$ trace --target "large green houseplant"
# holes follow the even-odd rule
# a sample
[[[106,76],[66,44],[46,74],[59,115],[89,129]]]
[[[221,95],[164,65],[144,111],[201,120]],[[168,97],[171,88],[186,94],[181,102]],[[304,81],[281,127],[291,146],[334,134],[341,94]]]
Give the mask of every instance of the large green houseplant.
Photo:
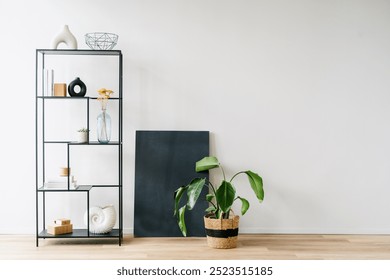
[[[175,191],[174,196],[174,214],[177,218],[178,225],[183,235],[187,237],[187,229],[185,221],[185,216],[186,210],[192,210],[194,207],[200,195],[203,188],[208,188],[209,192],[205,198],[209,203],[211,205],[205,210],[206,214],[205,217],[208,219],[229,220],[230,216],[230,212],[235,201],[240,200],[241,202],[241,214],[244,215],[248,210],[250,205],[248,200],[236,194],[236,189],[232,183],[235,177],[241,174],[246,174],[251,187],[260,203],[264,198],[264,194],[262,178],[257,174],[249,170],[237,172],[228,181],[222,166],[216,157],[205,157],[196,163],[195,172],[201,172],[216,168],[220,168],[223,176],[222,182],[217,186],[205,178],[195,178],[187,186],[182,186]],[[186,202],[182,207],[180,202],[186,192]]]

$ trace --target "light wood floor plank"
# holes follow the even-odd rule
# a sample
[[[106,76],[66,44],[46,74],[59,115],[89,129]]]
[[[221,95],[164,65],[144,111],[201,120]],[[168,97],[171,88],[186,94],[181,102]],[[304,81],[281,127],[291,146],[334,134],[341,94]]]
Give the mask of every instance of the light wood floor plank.
[[[0,259],[9,259],[13,260],[44,259],[70,260],[79,259],[104,259],[169,260],[173,259],[200,260],[218,259],[223,260],[239,260],[246,259],[255,260],[259,259],[272,260],[292,260],[296,259],[305,260],[327,259],[344,260],[356,260],[360,259],[367,260],[373,259],[382,260],[390,260],[390,235],[297,235],[263,234],[249,235],[241,234],[239,238],[238,247],[234,249],[214,249],[207,247],[206,238],[135,238],[129,234],[125,236],[122,246],[118,246],[117,240],[85,239],[48,239],[39,241],[40,246],[35,248],[35,236],[9,235],[0,235]]]

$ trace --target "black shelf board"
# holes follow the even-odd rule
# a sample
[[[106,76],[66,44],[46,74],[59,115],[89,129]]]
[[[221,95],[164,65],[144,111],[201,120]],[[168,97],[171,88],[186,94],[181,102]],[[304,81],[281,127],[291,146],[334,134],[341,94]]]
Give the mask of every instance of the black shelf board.
[[[116,56],[121,55],[121,50],[101,50],[81,49],[37,49],[37,52],[40,53],[47,55],[94,55],[109,56],[107,55]]]
[[[82,96],[84,97],[68,96],[44,96],[38,95],[37,98],[42,99],[60,99],[77,100],[89,100],[87,99],[93,100],[97,100],[98,98],[99,97]],[[111,97],[108,99],[113,100],[119,100],[122,98],[118,97]]]
[[[72,141],[44,141],[45,144],[67,144]]]
[[[81,143],[74,141],[44,141],[45,144],[61,144],[78,145],[120,145],[121,143],[117,141],[111,141],[108,143],[101,143],[97,141],[92,141],[85,143]]]
[[[90,191],[93,187],[93,185],[80,185],[78,186],[77,186],[75,190],[78,191]]]
[[[95,145],[100,146],[100,145],[104,146],[111,145],[117,145],[121,144],[117,141],[111,141],[107,143],[101,143],[97,141],[90,141],[87,143],[81,143],[73,142],[69,142],[69,145]]]
[[[90,97],[87,96],[81,97],[62,96],[43,96],[39,95],[38,97],[37,95],[37,98],[44,99],[61,99],[78,100],[86,100]]]
[[[118,100],[122,98],[119,97],[110,97],[109,100]],[[92,100],[96,100],[99,98],[97,97],[88,97]]]
[[[121,185],[92,185],[92,188],[116,188],[121,187]]]
[[[88,230],[86,229],[73,229],[73,233],[66,234],[54,235],[47,233],[47,230],[44,230],[39,233],[38,238],[116,238],[120,237],[120,230],[118,229],[113,229],[111,232],[103,234],[99,234],[89,233],[89,236],[88,234]]]
[[[101,143],[97,141],[91,141],[87,143],[70,142],[67,143],[70,145],[118,145],[121,144],[117,141],[111,141],[107,143]]]
[[[120,185],[78,185],[76,189],[58,188],[46,188],[42,187],[38,188],[38,192],[88,192],[93,188],[119,188],[122,186]]]
[[[79,187],[78,185],[76,189],[58,188],[48,188],[42,187],[38,188],[38,191],[41,192],[76,192],[89,191],[91,190],[93,186],[91,185],[80,185]]]

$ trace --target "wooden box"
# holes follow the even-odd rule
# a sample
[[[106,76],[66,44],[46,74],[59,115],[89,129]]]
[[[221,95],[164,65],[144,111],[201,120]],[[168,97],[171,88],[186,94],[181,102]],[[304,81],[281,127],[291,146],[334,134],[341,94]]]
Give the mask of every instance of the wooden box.
[[[57,235],[71,233],[73,232],[73,225],[71,224],[67,224],[65,225],[49,225],[47,231],[48,234]]]
[[[63,97],[65,97],[67,93],[66,83],[55,83],[54,86],[54,96]]]
[[[62,219],[56,219],[54,222],[54,224],[59,225],[66,225],[70,224],[70,219],[60,218]]]

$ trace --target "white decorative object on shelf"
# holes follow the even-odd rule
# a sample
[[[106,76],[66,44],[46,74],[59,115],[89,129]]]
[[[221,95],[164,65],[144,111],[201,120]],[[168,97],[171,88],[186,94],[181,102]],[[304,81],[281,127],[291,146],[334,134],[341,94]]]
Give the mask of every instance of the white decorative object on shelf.
[[[87,143],[88,141],[88,132],[78,132],[78,143]]]
[[[54,94],[54,70],[52,69],[44,69],[44,96],[53,96]]]
[[[110,232],[113,228],[116,222],[116,213],[115,209],[113,205],[109,205],[104,207],[94,206],[89,209],[89,230],[91,233],[98,234],[102,234]],[[87,226],[87,211],[84,216],[84,221]]]
[[[86,43],[91,49],[96,50],[110,50],[114,48],[118,41],[118,35],[113,33],[99,32],[92,32],[94,33],[89,33],[85,34],[85,39]]]
[[[53,40],[52,39],[51,48],[53,49],[57,49],[59,44],[61,43],[65,43],[70,49],[77,49],[77,41],[75,37],[70,31],[68,25],[64,25],[64,26],[61,32],[55,36]]]
[[[44,184],[44,188],[47,189],[57,188],[62,189],[66,189],[68,186],[68,177],[66,176],[67,177],[49,178]],[[70,176],[69,179],[69,185],[71,189],[75,189],[76,187],[76,182],[74,178],[74,176]]]
[[[89,129],[85,128],[82,128],[77,131],[78,135],[78,138],[77,142],[80,143],[87,143],[89,138]]]

